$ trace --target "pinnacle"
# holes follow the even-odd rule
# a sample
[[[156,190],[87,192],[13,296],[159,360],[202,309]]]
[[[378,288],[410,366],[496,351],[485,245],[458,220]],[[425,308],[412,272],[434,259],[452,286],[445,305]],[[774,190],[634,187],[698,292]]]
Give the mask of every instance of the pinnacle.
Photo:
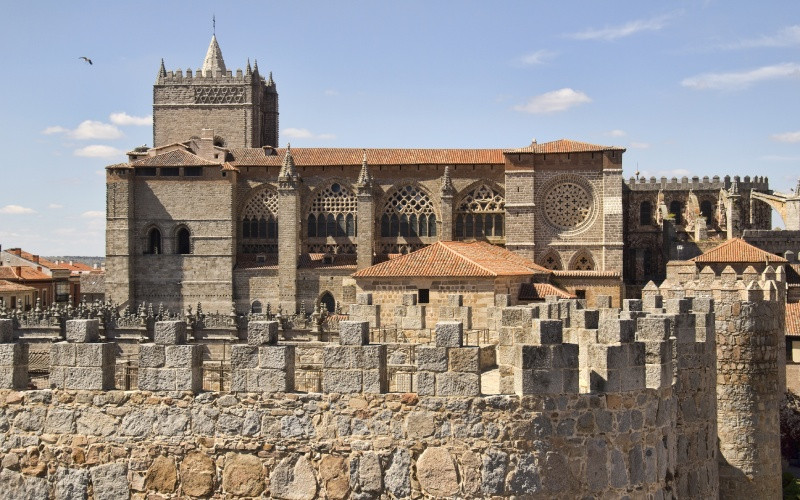
[[[449,165],[445,166],[444,175],[443,173],[441,189],[443,192],[453,193],[454,188],[450,174],[450,169]]]
[[[226,71],[224,60],[218,43],[215,35],[213,35],[206,55],[203,63],[202,70],[204,76],[213,76],[218,69],[223,75]]]
[[[162,57],[159,72],[159,77],[166,77],[166,71],[164,61],[164,60]]]
[[[366,152],[364,148],[363,153],[362,165],[357,182],[357,184],[362,185],[367,185],[371,183],[372,179],[368,167]]]
[[[281,178],[293,178],[297,176],[295,164],[291,151],[291,147],[290,142],[287,146],[287,148],[281,168],[278,177]]]

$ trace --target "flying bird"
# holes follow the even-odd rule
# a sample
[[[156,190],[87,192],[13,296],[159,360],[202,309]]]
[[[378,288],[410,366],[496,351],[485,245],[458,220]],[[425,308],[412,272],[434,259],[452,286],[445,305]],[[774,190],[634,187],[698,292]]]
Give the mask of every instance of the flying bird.
[[[86,62],[91,65],[93,64],[92,60],[85,56],[80,56],[79,59],[81,59],[85,61]]]

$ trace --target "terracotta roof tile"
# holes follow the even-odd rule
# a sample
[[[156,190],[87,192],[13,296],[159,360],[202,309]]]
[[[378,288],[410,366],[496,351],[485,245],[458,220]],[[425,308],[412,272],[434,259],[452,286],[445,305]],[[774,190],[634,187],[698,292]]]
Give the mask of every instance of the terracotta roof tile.
[[[793,303],[787,303],[786,308],[786,335],[796,335],[800,336],[800,302]]]
[[[431,164],[504,164],[503,151],[500,149],[411,149],[389,148],[387,149],[366,149],[367,160],[370,165]],[[335,165],[356,166],[361,165],[364,152],[363,148],[292,148],[291,150],[296,166],[328,166]],[[266,149],[230,149],[231,165],[236,166],[280,166],[286,152],[286,148]]]
[[[37,256],[34,255],[19,248],[10,248],[6,251],[19,257],[44,268],[53,269],[64,269],[64,267],[43,257],[38,256],[38,262],[34,260]]]
[[[29,292],[37,290],[32,287],[26,286],[18,283],[14,283],[9,281],[0,279],[0,292]]]
[[[553,285],[548,283],[535,283],[531,284],[522,284],[519,293],[519,300],[544,300],[546,296],[556,296],[560,298],[576,298],[576,296]]]
[[[221,162],[211,162],[189,152],[180,150],[174,150],[168,152],[136,161],[131,164],[134,167],[158,167],[162,166],[169,167],[192,166],[221,166]]]
[[[80,280],[80,292],[83,294],[100,294],[104,293],[105,279],[105,273],[90,273],[81,275]]]
[[[553,273],[554,277],[583,277],[590,278],[594,277],[611,278],[620,278],[622,274],[618,271],[601,271],[595,270],[591,271],[587,270],[555,270]]]
[[[740,238],[733,238],[706,252],[689,260],[698,263],[762,263],[766,262],[773,263],[787,263],[788,261],[784,258],[760,249],[748,243]]]
[[[499,276],[549,274],[550,271],[506,249],[483,242],[444,242],[440,241],[417,251],[380,263],[354,273],[353,277],[401,277],[405,276],[428,277],[484,277],[491,278]]]
[[[348,268],[354,268],[357,266],[356,255],[336,255],[331,262],[326,263],[324,259],[325,254],[321,253],[309,253],[300,255],[299,268],[325,269]]]
[[[15,267],[9,266],[0,266],[0,279],[19,281],[48,281],[53,279],[50,276],[34,268],[23,266],[19,266],[20,270],[20,274],[16,274]]]
[[[541,153],[545,154],[560,153],[595,152],[610,151],[627,151],[622,147],[597,145],[583,142],[565,139],[553,141],[539,144],[535,142],[528,146],[523,148],[508,150],[505,152],[514,153]]]

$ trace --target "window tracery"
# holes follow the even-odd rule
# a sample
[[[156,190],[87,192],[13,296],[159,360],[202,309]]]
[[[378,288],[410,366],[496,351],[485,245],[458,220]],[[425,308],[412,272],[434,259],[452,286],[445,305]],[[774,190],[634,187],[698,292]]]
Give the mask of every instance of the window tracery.
[[[590,252],[585,250],[581,250],[576,253],[572,260],[571,269],[574,270],[591,271],[595,270],[595,264]]]
[[[277,253],[278,225],[278,197],[277,192],[271,189],[263,189],[251,197],[243,209],[241,221],[242,253]]]
[[[540,265],[548,269],[553,270],[562,270],[563,268],[562,263],[560,257],[557,252],[553,250],[549,250],[540,260]]]
[[[505,201],[503,195],[497,192],[489,185],[481,184],[467,194],[458,205],[454,227],[455,239],[463,239],[493,237],[502,237],[504,233],[504,212]]]
[[[416,186],[407,185],[394,191],[385,203],[381,219],[381,237],[436,237],[436,217],[431,200],[427,194]]]
[[[318,193],[312,202],[307,219],[307,233],[309,237],[357,237],[356,217],[357,209],[357,199],[352,191],[338,183],[333,183]]]

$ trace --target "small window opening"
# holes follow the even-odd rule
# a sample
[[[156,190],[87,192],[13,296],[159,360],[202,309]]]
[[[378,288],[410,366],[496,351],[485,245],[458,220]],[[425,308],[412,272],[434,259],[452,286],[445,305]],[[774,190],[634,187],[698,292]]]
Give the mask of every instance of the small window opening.
[[[426,304],[429,303],[429,294],[430,290],[428,289],[418,289],[418,303],[422,304]]]

